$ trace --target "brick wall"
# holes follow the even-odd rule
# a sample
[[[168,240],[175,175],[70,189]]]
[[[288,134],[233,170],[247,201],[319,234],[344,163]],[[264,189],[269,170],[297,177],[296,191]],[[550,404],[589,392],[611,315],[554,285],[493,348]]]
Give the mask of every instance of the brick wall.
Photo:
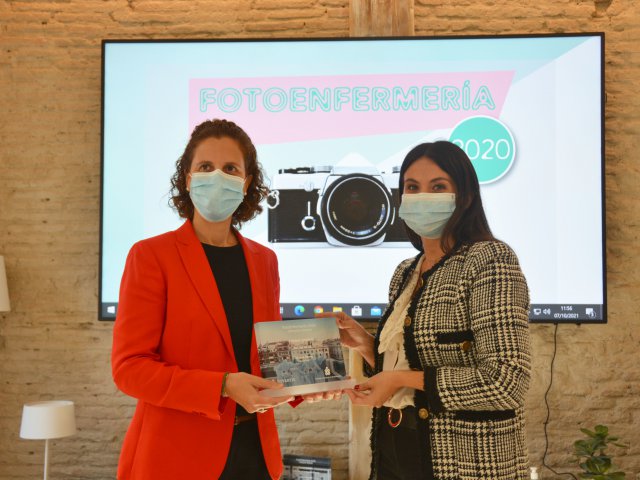
[[[52,479],[114,479],[119,447],[135,402],[116,391],[111,381],[109,362],[112,323],[96,321],[98,269],[100,157],[100,39],[105,38],[176,38],[348,36],[349,10],[348,0],[127,0],[0,0],[0,252],[6,259],[13,311],[0,316],[0,479],[25,479],[40,476],[43,443],[18,439],[21,407],[25,401],[67,397],[77,402],[78,435],[52,443]],[[633,447],[617,461],[634,478],[640,470],[640,330],[638,326],[640,261],[638,204],[640,193],[640,165],[636,159],[640,148],[640,99],[636,85],[640,76],[640,6],[634,0],[474,0],[443,2],[415,0],[415,34],[430,35],[588,31],[606,31],[607,128],[606,133],[607,241],[610,324],[603,326],[560,326],[554,384],[549,396],[551,410],[549,462],[562,470],[571,467],[571,444],[579,434],[578,427],[606,423]],[[347,478],[347,402],[279,410],[280,428],[284,451],[332,456],[337,480]],[[544,393],[548,384],[554,327],[533,325],[534,377],[528,404],[529,436],[532,464],[540,464],[543,449]]]

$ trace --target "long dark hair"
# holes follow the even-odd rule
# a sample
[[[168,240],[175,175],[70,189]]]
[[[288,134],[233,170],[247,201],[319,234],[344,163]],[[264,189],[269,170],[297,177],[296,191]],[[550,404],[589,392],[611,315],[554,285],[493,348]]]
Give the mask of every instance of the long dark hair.
[[[406,156],[401,167],[399,181],[399,194],[404,193],[404,177],[407,170],[415,161],[425,157],[431,160],[440,168],[450,176],[456,188],[456,207],[451,217],[445,226],[441,239],[441,247],[446,255],[461,245],[474,243],[480,241],[495,240],[488,224],[481,200],[478,178],[472,163],[464,151],[456,145],[447,141],[437,141],[432,143],[423,143],[413,148]],[[413,246],[423,252],[422,238],[405,224],[406,232]]]

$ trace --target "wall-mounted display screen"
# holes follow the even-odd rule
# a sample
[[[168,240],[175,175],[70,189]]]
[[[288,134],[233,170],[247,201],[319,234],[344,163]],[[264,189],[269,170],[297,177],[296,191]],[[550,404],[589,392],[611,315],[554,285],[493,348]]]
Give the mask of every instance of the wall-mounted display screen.
[[[378,318],[386,307],[388,282],[399,261],[416,255],[397,216],[398,170],[406,153],[418,143],[446,139],[464,148],[479,175],[483,200],[492,232],[514,248],[528,281],[531,297],[531,322],[606,322],[603,198],[603,34],[568,34],[564,35],[331,40],[103,41],[102,195],[99,318],[116,318],[119,285],[128,251],[136,241],[177,228],[183,222],[169,206],[170,177],[195,125],[207,119],[224,118],[237,122],[252,138],[272,189],[262,214],[242,227],[242,234],[272,248],[279,258],[282,314],[285,318],[308,317],[315,312],[343,310],[357,318]]]

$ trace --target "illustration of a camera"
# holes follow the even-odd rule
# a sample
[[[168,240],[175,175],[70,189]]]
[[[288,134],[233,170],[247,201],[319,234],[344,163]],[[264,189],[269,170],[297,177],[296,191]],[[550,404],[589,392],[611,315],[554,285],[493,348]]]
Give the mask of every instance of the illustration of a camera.
[[[374,246],[386,242],[408,242],[402,223],[397,216],[399,167],[394,167],[392,173],[381,173],[373,166],[317,166],[282,169],[274,176],[271,191],[267,198],[268,216],[268,240],[273,243],[298,242],[325,242],[337,246]]]

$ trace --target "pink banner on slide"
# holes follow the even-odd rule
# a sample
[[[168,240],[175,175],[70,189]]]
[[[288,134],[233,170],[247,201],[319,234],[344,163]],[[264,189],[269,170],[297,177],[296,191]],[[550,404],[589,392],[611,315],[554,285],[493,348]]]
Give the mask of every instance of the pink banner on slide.
[[[225,118],[234,121],[247,131],[256,144],[268,144],[420,131],[451,128],[467,117],[479,115],[499,117],[513,77],[513,71],[493,71],[488,72],[436,73],[393,75],[366,75],[191,79],[189,85],[189,116],[190,130],[206,119]]]

